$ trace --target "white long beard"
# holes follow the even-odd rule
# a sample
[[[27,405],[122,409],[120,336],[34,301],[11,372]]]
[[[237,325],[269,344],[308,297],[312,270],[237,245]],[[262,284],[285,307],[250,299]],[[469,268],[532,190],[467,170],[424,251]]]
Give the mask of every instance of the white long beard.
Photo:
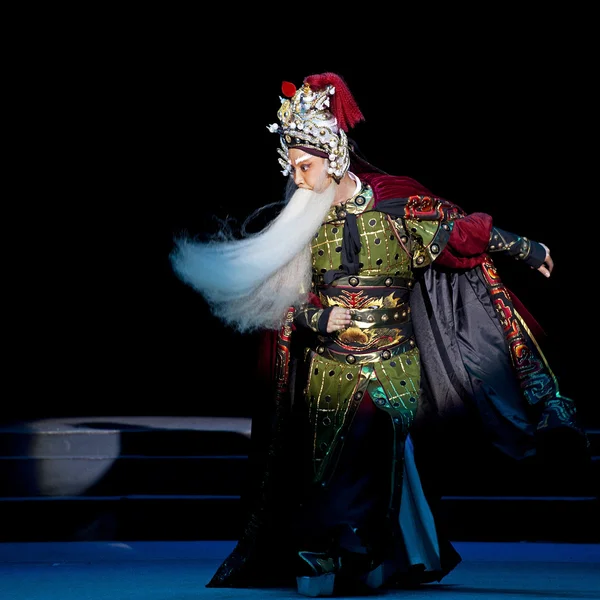
[[[310,242],[318,230],[334,199],[336,185],[332,183],[321,193],[298,188],[281,212],[262,231],[248,235],[244,238],[204,242],[200,242],[183,237],[175,241],[176,247],[171,256],[172,267],[180,279],[204,296],[213,314],[240,332],[246,332],[258,329],[279,329],[283,323],[288,307],[298,307],[306,302],[311,283],[312,269]]]

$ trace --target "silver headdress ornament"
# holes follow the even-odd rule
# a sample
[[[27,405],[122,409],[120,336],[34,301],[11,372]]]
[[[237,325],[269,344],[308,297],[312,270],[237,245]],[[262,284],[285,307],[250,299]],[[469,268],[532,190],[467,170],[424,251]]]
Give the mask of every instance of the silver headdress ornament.
[[[280,97],[281,105],[277,114],[279,122],[266,126],[270,132],[279,134],[281,147],[277,150],[280,156],[278,161],[282,168],[282,173],[285,177],[292,172],[289,157],[290,148],[298,147],[309,148],[323,153],[329,160],[329,173],[339,182],[348,169],[350,162],[347,137],[344,129],[363,118],[354,101],[341,78],[334,74],[327,73],[306,78],[303,85],[297,91],[293,83],[283,82],[282,91],[286,97]],[[343,95],[350,98],[351,115],[343,115],[341,124],[331,108],[331,100],[340,84],[343,89]],[[310,79],[317,81],[321,85],[311,85]],[[339,111],[341,104],[339,100],[336,105]],[[348,109],[341,108],[348,113]]]

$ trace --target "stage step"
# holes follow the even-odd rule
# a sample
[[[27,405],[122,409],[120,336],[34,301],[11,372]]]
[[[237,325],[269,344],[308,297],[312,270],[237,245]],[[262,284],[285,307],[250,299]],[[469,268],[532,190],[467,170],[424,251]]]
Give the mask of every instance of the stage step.
[[[243,505],[239,496],[164,495],[134,496],[7,498],[0,499],[0,542],[76,541],[191,540],[237,540],[242,530]],[[510,497],[476,496],[461,497],[451,496],[442,498],[441,511],[449,537],[454,540],[477,541],[544,541],[578,543],[600,543],[600,530],[599,525],[600,503],[597,497]]]
[[[0,541],[158,540],[236,539],[240,531],[243,508],[241,497],[248,481],[251,420],[246,418],[214,417],[76,417],[14,423],[0,427]],[[587,471],[542,469],[531,461],[489,461],[478,465],[472,456],[448,483],[441,507],[456,539],[577,541],[598,542],[598,483],[600,479],[600,430],[588,431],[593,455]]]

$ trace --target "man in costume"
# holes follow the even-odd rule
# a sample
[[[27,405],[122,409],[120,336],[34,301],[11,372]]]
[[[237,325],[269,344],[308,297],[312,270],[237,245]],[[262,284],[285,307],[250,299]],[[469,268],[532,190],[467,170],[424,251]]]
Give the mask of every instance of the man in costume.
[[[267,128],[280,137],[279,161],[288,180],[287,196],[277,217],[259,232],[240,239],[221,237],[207,244],[180,237],[172,257],[173,268],[183,281],[204,295],[215,315],[240,332],[263,331],[265,363],[272,371],[272,401],[266,402],[262,419],[253,421],[253,443],[264,459],[245,530],[236,547],[207,585],[216,588],[297,584],[301,595],[326,596],[349,589],[405,586],[440,580],[461,561],[445,535],[436,510],[437,496],[426,468],[436,454],[423,451],[422,467],[414,455],[432,439],[430,434],[464,413],[474,414],[491,443],[514,459],[530,456],[545,431],[564,429],[583,439],[573,401],[562,396],[535,338],[536,323],[502,282],[492,259],[499,252],[549,277],[554,266],[547,246],[498,228],[487,213],[466,214],[458,205],[437,196],[411,178],[386,174],[360,157],[346,133],[364,118],[342,78],[330,72],[307,77],[299,88],[284,82],[277,122]]]

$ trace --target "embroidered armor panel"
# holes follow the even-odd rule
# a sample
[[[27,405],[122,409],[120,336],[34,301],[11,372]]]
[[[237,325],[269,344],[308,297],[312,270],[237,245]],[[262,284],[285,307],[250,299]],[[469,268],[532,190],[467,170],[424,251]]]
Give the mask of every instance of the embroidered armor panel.
[[[419,355],[412,336],[409,296],[413,283],[413,254],[417,251],[424,253],[421,238],[430,243],[435,239],[439,223],[424,224],[427,232],[419,230],[419,236],[405,230],[404,218],[394,219],[381,212],[372,210],[373,198],[371,189],[367,186],[361,190],[361,194],[344,205],[333,207],[312,242],[313,290],[324,308],[340,306],[350,309],[352,321],[348,329],[325,336],[315,333],[315,346],[307,349],[305,355],[310,376],[304,391],[313,431],[313,461],[315,481],[325,484],[333,472],[346,435],[365,392],[379,409],[389,414],[391,424],[399,440],[404,439],[416,411],[420,379]],[[345,212],[355,213],[361,246],[359,254],[360,270],[358,275],[339,278],[329,285],[325,284],[323,276],[327,271],[340,269]],[[311,328],[317,333],[316,321]]]
[[[375,405],[389,415],[393,426],[403,437],[407,432],[416,412],[420,381],[420,362],[418,349],[412,346],[409,350],[385,360],[361,364],[349,364],[345,361],[336,361],[322,356],[311,350],[306,350],[309,363],[310,375],[305,392],[313,435],[313,462],[316,481],[325,481],[332,471],[344,441],[345,434],[350,426],[366,390]]]

